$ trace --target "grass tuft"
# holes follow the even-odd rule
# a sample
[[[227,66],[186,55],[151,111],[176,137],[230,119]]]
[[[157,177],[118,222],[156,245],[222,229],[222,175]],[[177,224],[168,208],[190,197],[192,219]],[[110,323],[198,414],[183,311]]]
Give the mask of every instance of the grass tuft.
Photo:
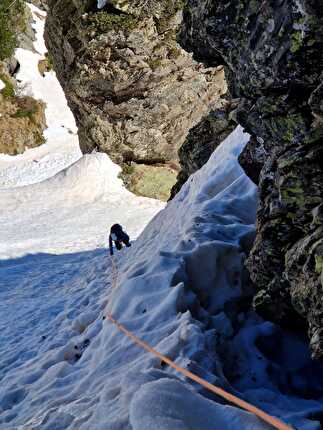
[[[0,73],[0,77],[1,81],[5,84],[5,86],[0,92],[4,98],[10,98],[15,96],[15,92],[13,84],[11,82],[5,75],[1,74]]]
[[[118,15],[109,13],[104,11],[101,11],[96,13],[89,16],[88,21],[90,25],[90,29],[97,32],[101,33],[105,33],[109,31],[116,30],[114,31],[121,30],[133,30],[137,26],[138,22],[138,18],[128,14],[122,14]]]
[[[4,60],[12,55],[17,45],[17,41],[16,32],[22,25],[25,8],[23,0],[18,0],[13,3],[13,0],[1,0],[0,3],[0,61]]]

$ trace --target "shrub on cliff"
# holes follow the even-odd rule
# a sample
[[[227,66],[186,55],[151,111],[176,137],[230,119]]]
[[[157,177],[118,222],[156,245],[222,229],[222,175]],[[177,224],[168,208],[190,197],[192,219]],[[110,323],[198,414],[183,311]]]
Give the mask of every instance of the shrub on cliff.
[[[136,26],[139,20],[132,15],[124,14],[117,15],[102,11],[103,12],[98,12],[94,14],[90,15],[89,19],[91,30],[97,31],[103,33],[114,30],[117,31],[121,29],[124,30],[133,30]]]
[[[3,97],[8,98],[12,97],[15,95],[15,91],[14,87],[8,76],[4,75],[5,74],[0,73],[0,79],[3,83],[4,84],[4,88],[0,91],[0,95],[1,93]]]

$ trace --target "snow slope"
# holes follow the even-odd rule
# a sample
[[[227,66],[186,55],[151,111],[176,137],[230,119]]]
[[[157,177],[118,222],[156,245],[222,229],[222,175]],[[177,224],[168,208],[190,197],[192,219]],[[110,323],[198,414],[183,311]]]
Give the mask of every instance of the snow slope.
[[[1,206],[6,209],[0,213],[0,235],[2,239],[0,245],[0,258],[5,259],[16,257],[36,252],[49,252],[59,254],[70,252],[93,249],[106,246],[108,239],[108,232],[111,225],[118,222],[125,226],[131,237],[135,238],[154,215],[165,205],[161,202],[146,198],[137,197],[125,189],[118,175],[121,169],[109,160],[106,154],[98,153],[84,156],[71,166],[60,172],[53,177],[39,183],[20,187],[0,190],[0,196]]]
[[[135,345],[104,318],[107,309],[129,329],[180,365],[252,402],[300,429],[319,430],[323,410],[322,367],[312,364],[304,342],[294,335],[281,332],[272,324],[263,321],[247,310],[246,299],[250,291],[242,263],[253,239],[257,189],[244,174],[237,161],[237,155],[249,137],[239,127],[219,147],[205,166],[191,178],[172,202],[152,220],[131,248],[117,254],[118,287],[111,292],[111,266],[104,250],[57,255],[41,254],[2,261],[0,268],[1,280],[5,280],[0,289],[0,311],[3,316],[8,308],[13,311],[2,319],[0,351],[4,358],[0,376],[0,429],[58,429],[213,430],[269,429],[258,418],[224,403],[218,398],[186,380]],[[58,176],[48,183],[55,195],[55,184],[64,180]],[[33,229],[39,227],[37,218],[32,220]],[[40,196],[46,190],[39,189]]]
[[[132,238],[136,237],[152,217],[163,207],[164,203],[151,199],[137,197],[126,190],[118,176],[121,169],[104,154],[91,154],[81,157],[74,118],[68,106],[62,89],[54,72],[45,73],[43,78],[38,71],[38,62],[45,57],[46,49],[43,38],[45,19],[46,14],[30,3],[36,36],[35,52],[23,49],[17,49],[16,54],[20,67],[17,78],[20,82],[20,91],[42,100],[46,103],[45,115],[48,128],[45,130],[46,144],[17,156],[0,155],[0,198],[2,211],[0,213],[0,258],[4,259],[16,257],[36,252],[62,253],[88,250],[106,246],[108,230],[113,223],[118,222],[125,225]]]

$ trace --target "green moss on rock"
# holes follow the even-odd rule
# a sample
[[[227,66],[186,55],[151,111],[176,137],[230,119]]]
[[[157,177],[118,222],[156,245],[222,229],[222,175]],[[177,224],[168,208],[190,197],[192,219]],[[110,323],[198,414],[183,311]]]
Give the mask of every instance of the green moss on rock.
[[[159,17],[157,23],[158,33],[162,33],[168,30],[169,28],[169,24],[171,20],[179,11],[183,10],[183,9],[186,4],[186,0],[165,0],[164,12],[163,12],[162,16]]]
[[[0,97],[0,153],[12,155],[23,153],[28,148],[39,146],[45,142],[43,132],[46,126],[45,113],[45,105],[42,101],[34,99],[31,97],[15,97],[6,98]]]
[[[118,15],[109,13],[104,11],[100,11],[89,16],[88,21],[91,31],[93,31],[101,33],[105,33],[109,31],[127,30],[130,31],[134,29],[138,25],[139,19],[131,15],[127,14],[122,14]]]
[[[291,45],[290,50],[293,54],[294,53],[301,49],[303,42],[303,34],[301,30],[297,30],[299,31],[294,31],[291,36]]]
[[[125,184],[129,190],[138,195],[158,199],[166,202],[169,198],[171,190],[176,181],[176,176],[177,172],[169,167],[162,165],[155,166],[132,163],[130,165],[124,164],[120,177],[124,180]]]
[[[154,58],[156,59],[150,59],[148,62],[149,65],[152,70],[156,70],[161,67],[163,66],[163,59],[159,58]]]
[[[0,78],[1,80],[5,85],[5,86],[0,92],[4,98],[7,98],[14,97],[15,93],[14,87],[12,83],[8,77],[2,74],[0,74]]]
[[[17,45],[17,39],[16,35],[17,31],[25,31],[24,8],[24,2],[21,0],[17,0],[15,3],[11,0],[1,0],[0,5],[0,61],[4,60],[12,55]]]

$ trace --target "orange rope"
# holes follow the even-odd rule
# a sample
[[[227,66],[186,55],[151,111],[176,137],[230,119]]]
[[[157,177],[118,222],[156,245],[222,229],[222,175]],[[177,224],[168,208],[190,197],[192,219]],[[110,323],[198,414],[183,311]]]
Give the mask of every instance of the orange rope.
[[[115,326],[136,344],[146,350],[177,371],[214,393],[245,410],[254,414],[277,429],[280,430],[293,430],[293,428],[285,424],[278,419],[266,413],[260,409],[241,399],[210,383],[191,372],[179,366],[173,361],[159,352],[128,330],[121,324],[113,318],[112,314],[108,313],[106,316]],[[113,258],[112,265],[112,288],[116,287],[117,281],[117,268]]]
[[[114,256],[111,256],[112,264],[112,288],[116,288],[117,287],[118,277],[118,270],[116,262]]]

